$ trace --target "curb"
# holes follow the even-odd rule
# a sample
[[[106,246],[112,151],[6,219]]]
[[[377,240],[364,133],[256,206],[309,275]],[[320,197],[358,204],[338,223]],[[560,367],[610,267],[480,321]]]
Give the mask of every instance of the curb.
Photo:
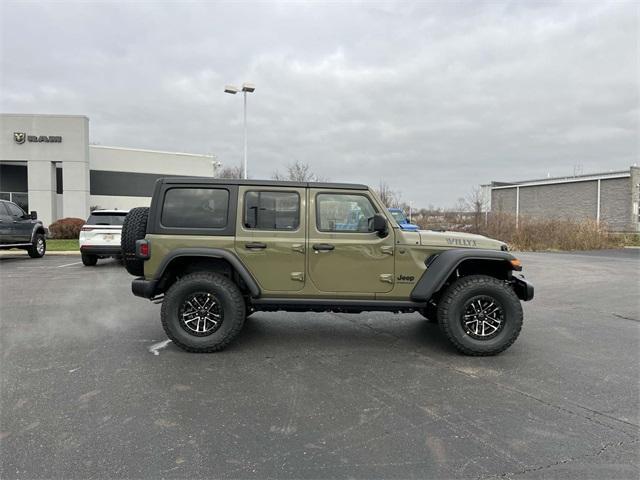
[[[53,255],[80,255],[80,251],[46,251],[44,256]],[[22,251],[16,250],[12,251],[8,250],[6,251],[0,251],[0,256],[8,256],[23,255],[21,254],[27,255],[26,251]]]

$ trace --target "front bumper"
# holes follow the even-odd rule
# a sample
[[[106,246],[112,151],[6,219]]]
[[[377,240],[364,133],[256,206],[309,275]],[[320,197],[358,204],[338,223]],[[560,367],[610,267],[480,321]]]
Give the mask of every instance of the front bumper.
[[[523,301],[528,301],[534,299],[534,286],[524,278],[524,276],[520,274],[514,274],[512,278],[513,278],[514,282],[514,290],[517,296]]]
[[[157,281],[155,280],[147,280],[143,277],[139,277],[132,281],[132,293],[136,296],[149,299],[154,297],[156,289]]]
[[[106,256],[121,255],[122,251],[120,246],[96,245],[84,245],[80,247],[81,254],[82,253],[94,255],[104,255]]]

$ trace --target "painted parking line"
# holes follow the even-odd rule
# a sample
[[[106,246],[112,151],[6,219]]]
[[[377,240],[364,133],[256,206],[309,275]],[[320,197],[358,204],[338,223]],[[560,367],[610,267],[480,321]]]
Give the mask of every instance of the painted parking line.
[[[68,266],[77,265],[81,264],[83,262],[73,262],[75,263],[66,264],[57,266],[57,268],[68,267]]]

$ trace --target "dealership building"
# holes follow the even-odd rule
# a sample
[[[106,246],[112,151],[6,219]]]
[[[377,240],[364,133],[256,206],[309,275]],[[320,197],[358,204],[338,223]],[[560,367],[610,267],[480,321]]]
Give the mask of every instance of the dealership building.
[[[35,210],[46,225],[60,218],[68,217],[87,218],[92,207],[107,209],[129,209],[133,207],[149,205],[153,187],[157,178],[165,176],[214,176],[219,166],[212,155],[169,152],[104,146],[90,144],[89,120],[86,116],[58,115],[0,114],[0,199],[12,200],[27,211]]]
[[[495,181],[488,185],[483,185],[485,196],[490,202],[490,211],[508,213],[518,218],[522,216],[554,218],[568,218],[581,220],[590,219],[607,226],[608,230],[622,232],[640,232],[640,167],[632,166],[627,170],[607,172],[603,173],[512,182],[501,182]]]

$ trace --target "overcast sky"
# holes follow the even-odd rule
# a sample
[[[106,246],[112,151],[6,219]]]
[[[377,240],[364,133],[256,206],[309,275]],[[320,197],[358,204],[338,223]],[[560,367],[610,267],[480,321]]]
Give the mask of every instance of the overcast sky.
[[[242,98],[222,93],[225,83],[254,82],[257,90],[248,99],[250,177],[267,178],[296,159],[309,163],[317,174],[332,180],[376,184],[382,179],[418,205],[450,206],[480,183],[572,174],[579,163],[584,173],[626,168],[639,161],[639,50],[640,8],[637,2],[361,2],[356,3],[220,2],[39,3],[0,1],[2,37],[0,111],[14,113],[86,114],[90,119],[90,141],[96,144],[213,154],[225,165],[239,165],[242,157]]]

